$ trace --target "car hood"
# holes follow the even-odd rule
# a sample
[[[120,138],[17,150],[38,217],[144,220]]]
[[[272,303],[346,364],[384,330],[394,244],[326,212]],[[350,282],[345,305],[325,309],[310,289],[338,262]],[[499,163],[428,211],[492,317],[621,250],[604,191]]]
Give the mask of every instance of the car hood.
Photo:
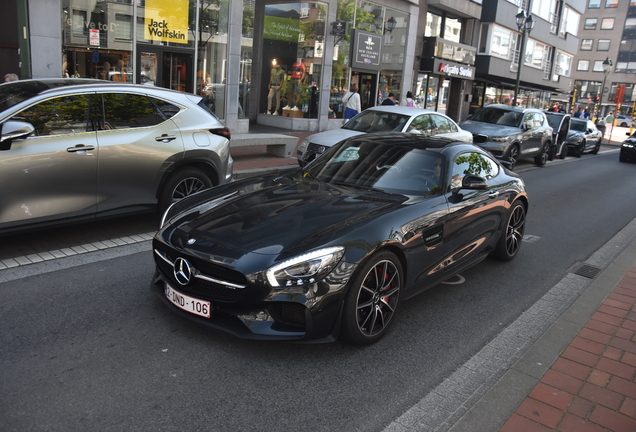
[[[466,130],[474,134],[481,134],[489,136],[508,136],[518,134],[522,132],[520,128],[501,125],[479,122],[468,120],[463,122],[459,125],[462,129]]]
[[[355,131],[346,129],[339,128],[339,129],[330,130],[312,135],[307,138],[310,143],[324,145],[322,146],[330,147],[343,140],[351,137],[364,134],[364,132]]]
[[[409,197],[401,195],[365,191],[336,186],[296,175],[265,178],[234,189],[226,188],[217,193],[199,194],[198,204],[172,218],[158,235],[177,248],[183,248],[203,254],[228,257],[230,249],[240,256],[249,253],[272,255],[284,255],[302,252],[328,244],[344,236],[358,225],[400,207]]]

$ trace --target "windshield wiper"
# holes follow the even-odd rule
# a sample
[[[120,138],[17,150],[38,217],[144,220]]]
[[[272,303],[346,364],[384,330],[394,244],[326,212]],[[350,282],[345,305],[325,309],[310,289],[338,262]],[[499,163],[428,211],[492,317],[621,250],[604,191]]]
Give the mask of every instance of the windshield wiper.
[[[379,192],[386,193],[386,191],[385,190],[372,187],[368,186],[364,186],[351,183],[343,182],[331,182],[334,184],[341,186],[349,187],[368,191]]]

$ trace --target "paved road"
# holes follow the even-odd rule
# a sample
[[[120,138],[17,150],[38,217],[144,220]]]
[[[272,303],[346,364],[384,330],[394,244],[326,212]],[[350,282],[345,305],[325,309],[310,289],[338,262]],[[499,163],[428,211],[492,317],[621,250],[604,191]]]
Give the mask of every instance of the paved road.
[[[466,281],[459,285],[441,285],[404,304],[390,335],[371,347],[353,347],[340,342],[324,345],[298,345],[242,341],[202,328],[176,316],[147,291],[153,264],[147,243],[30,266],[0,272],[0,364],[0,416],[6,430],[181,430],[257,431],[266,430],[331,431],[336,430],[361,431],[380,430],[421,399],[539,299],[578,262],[584,260],[636,216],[633,199],[634,165],[619,163],[616,151],[550,163],[547,167],[520,166],[519,171],[527,184],[531,199],[526,241],[518,258],[509,264],[488,260],[464,274]]]

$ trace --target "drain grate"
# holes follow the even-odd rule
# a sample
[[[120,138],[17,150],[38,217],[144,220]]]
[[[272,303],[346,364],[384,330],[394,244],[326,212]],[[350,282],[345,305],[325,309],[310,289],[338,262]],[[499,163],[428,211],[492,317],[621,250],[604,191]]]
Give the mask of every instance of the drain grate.
[[[576,269],[573,273],[577,275],[578,275],[592,279],[596,277],[601,271],[603,269],[587,264],[582,264],[581,266]]]

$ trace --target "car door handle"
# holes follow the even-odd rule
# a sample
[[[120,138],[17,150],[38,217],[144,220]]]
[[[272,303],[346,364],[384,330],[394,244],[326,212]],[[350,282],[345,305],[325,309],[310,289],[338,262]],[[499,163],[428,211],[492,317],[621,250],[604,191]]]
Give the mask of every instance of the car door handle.
[[[87,146],[83,144],[79,144],[75,146],[67,148],[67,152],[85,153],[87,151],[91,151],[95,149],[95,147],[93,146]]]
[[[166,134],[162,134],[160,137],[157,137],[154,139],[158,142],[169,142],[176,139],[176,136],[170,136]]]
[[[499,191],[494,191],[489,193],[489,198],[492,199],[497,198],[499,194]]]

